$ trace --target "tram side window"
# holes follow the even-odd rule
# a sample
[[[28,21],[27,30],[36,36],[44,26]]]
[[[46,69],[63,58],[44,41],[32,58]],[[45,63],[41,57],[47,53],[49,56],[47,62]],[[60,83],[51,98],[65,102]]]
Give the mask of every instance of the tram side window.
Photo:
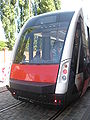
[[[81,24],[80,20],[77,24],[75,35],[74,42],[73,50],[72,57],[72,63],[71,67],[72,65],[72,69],[75,75],[77,73],[75,72],[79,72],[79,73],[83,71],[83,64],[84,58],[83,53],[84,55],[83,48],[82,33],[81,35],[82,31],[81,33],[81,26],[80,28]],[[75,70],[79,70],[77,71]],[[77,67],[78,67],[79,68],[77,68]]]
[[[84,60],[83,53],[83,47],[81,43],[80,55],[79,62],[79,66],[78,73],[84,72],[83,71],[83,64]]]
[[[86,64],[89,60],[89,54],[88,45],[88,41],[86,40],[84,27],[83,20],[81,18],[81,27],[82,33],[81,31],[82,35],[83,45],[83,49],[84,55],[83,53],[84,57],[84,61]]]
[[[80,54],[80,56],[82,56],[82,53],[81,53],[82,51],[80,49],[81,32],[80,32],[80,22],[78,22],[76,27],[75,36],[74,36],[73,52],[72,52],[71,68],[70,68],[70,82],[69,82],[69,85],[72,85],[73,83],[75,83],[75,76],[77,71],[77,63],[78,63],[78,57],[79,57],[79,59],[82,59],[83,58],[78,56],[78,54]],[[82,68],[81,68],[81,65],[79,61],[79,65],[78,65],[78,68],[80,66],[80,71]],[[81,52],[79,53],[79,51]],[[80,60],[79,60],[80,61]]]
[[[79,31],[77,26],[76,29],[74,40],[73,51],[72,56],[71,69],[72,69],[74,73],[76,73],[77,61],[78,57],[79,43]]]
[[[85,35],[83,21],[81,17],[80,20],[80,24],[81,22],[80,26],[81,24],[80,29],[80,38],[81,42],[80,53],[79,63],[79,67],[78,71],[79,73],[83,72],[84,62],[84,47]],[[82,30],[83,28],[83,32]]]

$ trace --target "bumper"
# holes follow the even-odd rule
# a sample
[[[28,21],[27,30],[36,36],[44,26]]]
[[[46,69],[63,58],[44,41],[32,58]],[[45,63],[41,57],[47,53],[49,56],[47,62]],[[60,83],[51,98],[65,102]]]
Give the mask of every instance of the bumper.
[[[58,95],[54,94],[55,89],[55,85],[54,84],[42,83],[34,83],[22,81],[21,83],[21,81],[11,80],[10,83],[10,87],[7,86],[8,89],[12,94],[14,98],[18,99],[22,100],[21,99],[26,101],[26,100],[34,102],[38,102],[44,104],[59,105],[63,106],[65,102],[65,95]]]
[[[10,80],[10,87],[15,89],[18,90],[25,91],[33,93],[44,94],[50,94],[54,93],[55,89],[55,84],[49,83],[45,83],[31,82],[26,81],[14,80]]]

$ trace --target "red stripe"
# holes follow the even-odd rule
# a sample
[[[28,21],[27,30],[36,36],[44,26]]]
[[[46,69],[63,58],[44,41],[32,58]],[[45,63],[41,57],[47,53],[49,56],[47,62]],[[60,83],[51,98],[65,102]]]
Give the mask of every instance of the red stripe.
[[[29,81],[38,82],[42,82],[55,83],[56,81],[58,70],[59,64],[55,65],[27,65],[13,64],[11,68],[11,72],[10,77],[11,79],[20,80]]]

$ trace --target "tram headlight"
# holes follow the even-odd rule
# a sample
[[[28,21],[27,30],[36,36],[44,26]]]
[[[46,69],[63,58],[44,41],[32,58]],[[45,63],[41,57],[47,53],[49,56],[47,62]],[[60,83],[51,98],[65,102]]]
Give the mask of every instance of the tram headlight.
[[[66,80],[66,76],[64,74],[62,77],[63,80]]]
[[[71,59],[67,60],[65,60],[61,62],[58,76],[57,81],[55,93],[58,94],[62,94],[66,93],[66,92],[68,88],[68,84],[69,76],[70,67]]]
[[[60,68],[59,77],[59,82],[63,82],[64,81],[65,82],[68,78],[69,74],[70,62],[69,61],[65,61],[65,62],[61,64]]]

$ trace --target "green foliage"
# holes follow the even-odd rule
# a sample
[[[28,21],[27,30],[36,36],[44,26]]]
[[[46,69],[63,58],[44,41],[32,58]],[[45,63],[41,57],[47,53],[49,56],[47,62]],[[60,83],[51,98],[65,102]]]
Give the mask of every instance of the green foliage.
[[[6,47],[6,43],[4,41],[0,41],[0,51],[4,49]]]
[[[3,25],[3,26],[5,33],[6,38],[8,41],[6,43],[8,48],[11,49],[12,49],[15,41],[15,32],[19,31],[17,32],[19,32],[21,28],[27,20],[31,15],[31,10],[29,9],[31,9],[29,5],[32,4],[28,2],[33,1],[33,0],[1,0],[1,1],[1,6],[0,6],[1,8],[0,9],[2,14],[1,18]],[[60,9],[60,0],[34,0],[33,8],[33,14],[36,15],[35,13],[39,14],[47,12],[54,11]],[[15,20],[17,20],[16,25],[15,24]]]
[[[39,9],[40,7],[40,12],[43,13],[45,13],[51,11],[55,11],[55,6],[53,0],[49,0],[45,1],[46,0],[41,0],[40,6]]]
[[[41,14],[47,12],[58,10],[60,9],[60,0],[35,0],[35,2],[37,5],[37,14]]]
[[[19,0],[19,5],[21,12],[20,11],[20,16],[21,26],[20,26],[21,28],[28,19],[29,17],[29,0]]]
[[[10,3],[14,6],[16,4],[17,0],[11,0]]]
[[[56,10],[60,10],[60,0],[54,0],[54,2]]]
[[[8,38],[8,42],[6,43],[8,48],[11,50],[13,47],[15,40],[15,18],[14,20],[15,16],[14,8],[13,4],[11,4],[10,5],[9,0],[5,1],[4,1],[2,5],[3,9],[2,10],[3,16],[2,17],[2,21],[5,33],[5,36],[7,40]]]

